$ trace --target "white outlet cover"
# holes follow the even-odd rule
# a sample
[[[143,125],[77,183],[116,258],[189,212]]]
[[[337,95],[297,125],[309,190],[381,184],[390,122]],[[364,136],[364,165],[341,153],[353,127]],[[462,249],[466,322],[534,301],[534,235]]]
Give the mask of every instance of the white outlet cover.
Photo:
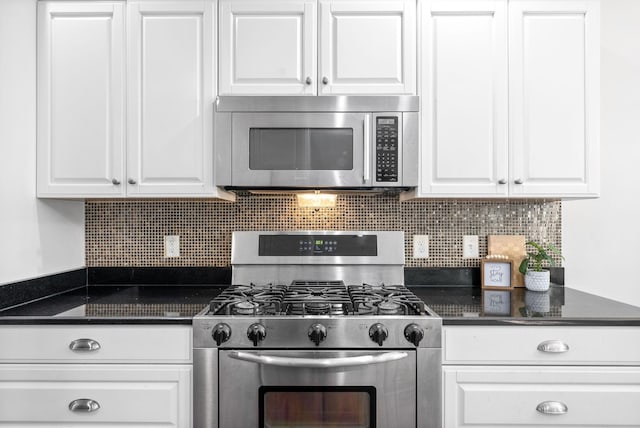
[[[425,258],[429,257],[429,235],[413,235],[413,259]]]
[[[479,239],[477,235],[463,235],[463,258],[467,259],[472,258],[479,258]]]
[[[180,235],[164,235],[164,257],[169,258],[176,257],[180,257]]]

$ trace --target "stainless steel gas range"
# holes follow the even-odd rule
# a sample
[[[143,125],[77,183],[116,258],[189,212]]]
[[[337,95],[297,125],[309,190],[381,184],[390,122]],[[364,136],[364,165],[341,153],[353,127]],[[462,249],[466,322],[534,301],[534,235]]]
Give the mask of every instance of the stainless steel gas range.
[[[194,318],[194,428],[308,427],[441,428],[441,321],[425,304],[403,285],[404,232],[369,232],[300,231],[296,232],[233,232],[232,244],[232,285],[211,301],[207,309]]]

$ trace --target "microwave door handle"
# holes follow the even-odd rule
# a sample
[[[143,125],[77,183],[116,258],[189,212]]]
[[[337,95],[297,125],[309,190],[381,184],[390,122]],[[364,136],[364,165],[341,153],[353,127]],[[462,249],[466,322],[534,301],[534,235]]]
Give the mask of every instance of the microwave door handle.
[[[363,131],[363,183],[368,184],[370,177],[370,163],[371,165],[370,154],[371,145],[370,136],[370,114],[364,114]]]
[[[229,351],[228,356],[235,359],[265,365],[302,368],[333,368],[357,366],[376,364],[399,360],[408,357],[408,353],[399,351],[389,352],[376,355],[363,355],[354,357],[320,358],[285,357],[266,355],[258,355],[253,353],[237,351]]]

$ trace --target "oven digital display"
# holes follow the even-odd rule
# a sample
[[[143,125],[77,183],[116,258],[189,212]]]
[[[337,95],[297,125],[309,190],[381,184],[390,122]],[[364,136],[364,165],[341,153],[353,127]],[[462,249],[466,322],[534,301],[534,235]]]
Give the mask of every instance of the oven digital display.
[[[320,236],[312,235],[301,235],[293,234],[291,235],[260,235],[259,240],[259,256],[377,256],[377,235],[324,235]]]
[[[333,387],[311,386],[307,387],[267,386],[261,386],[259,390],[260,401],[259,406],[259,427],[333,427],[376,428],[376,389],[372,387]]]

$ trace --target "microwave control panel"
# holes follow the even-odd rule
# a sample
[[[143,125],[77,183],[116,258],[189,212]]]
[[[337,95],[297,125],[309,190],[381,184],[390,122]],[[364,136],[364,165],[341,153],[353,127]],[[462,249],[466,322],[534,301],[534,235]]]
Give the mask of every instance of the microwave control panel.
[[[397,116],[378,116],[376,119],[376,182],[398,182],[398,135],[399,121]]]

